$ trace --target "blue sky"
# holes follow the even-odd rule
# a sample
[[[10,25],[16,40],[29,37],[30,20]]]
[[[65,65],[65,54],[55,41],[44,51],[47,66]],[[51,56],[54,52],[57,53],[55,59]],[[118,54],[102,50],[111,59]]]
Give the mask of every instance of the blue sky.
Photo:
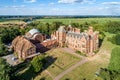
[[[0,0],[0,15],[120,15],[120,0]]]

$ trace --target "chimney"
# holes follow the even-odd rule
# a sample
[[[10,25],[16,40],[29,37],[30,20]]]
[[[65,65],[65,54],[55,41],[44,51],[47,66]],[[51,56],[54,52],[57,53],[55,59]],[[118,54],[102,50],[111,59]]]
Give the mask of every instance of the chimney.
[[[76,28],[75,31],[76,33],[80,33],[80,29]]]
[[[89,33],[90,35],[93,34],[93,27],[91,25],[89,28]]]
[[[75,31],[73,27],[72,30],[73,33]]]

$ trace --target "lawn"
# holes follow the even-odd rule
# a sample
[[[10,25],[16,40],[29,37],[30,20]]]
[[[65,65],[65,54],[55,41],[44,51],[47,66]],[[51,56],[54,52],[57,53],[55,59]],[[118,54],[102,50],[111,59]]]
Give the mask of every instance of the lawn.
[[[76,63],[81,60],[81,59],[73,55],[66,52],[59,48],[58,48],[51,50],[47,52],[46,53],[47,56],[50,56],[48,57],[47,58],[47,65],[46,69],[41,73],[37,74],[37,75],[32,72],[28,69],[28,67],[22,70],[18,73],[17,74],[20,78],[20,79],[24,80],[28,80],[32,79],[37,80],[43,79],[48,80],[52,80],[52,78],[56,77],[56,76],[65,70],[68,69],[68,68]],[[49,73],[46,72],[47,70],[48,72]]]
[[[81,59],[64,51],[60,49],[57,48],[57,49],[52,50],[47,53],[49,56],[54,56],[52,57],[56,58],[55,62],[46,69],[55,77],[56,76],[61,72],[65,70],[76,63],[77,62],[81,60]]]
[[[99,70],[100,68],[104,68],[108,66],[110,57],[111,50],[117,46],[117,45],[112,44],[111,42],[107,41],[107,37],[110,37],[114,34],[106,33],[105,32],[106,36],[101,47],[99,53],[94,56],[90,58],[88,58],[90,61],[82,65],[81,65],[74,70],[64,76],[62,76],[64,77],[60,79],[63,80],[67,79],[74,80],[84,80],[82,79],[91,80],[95,80],[96,79],[101,80],[101,79],[95,76],[95,72]]]

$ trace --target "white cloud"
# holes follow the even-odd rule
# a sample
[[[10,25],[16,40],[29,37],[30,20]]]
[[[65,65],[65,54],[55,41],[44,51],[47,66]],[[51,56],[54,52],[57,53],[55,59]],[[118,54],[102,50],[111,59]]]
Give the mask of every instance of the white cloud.
[[[120,5],[120,2],[104,2],[101,4],[104,4],[107,5],[105,4],[110,5]]]
[[[52,2],[48,4],[53,5],[56,3]]]
[[[80,2],[80,3],[84,1],[85,0],[59,0],[58,3],[70,3],[68,4],[73,3]]]
[[[33,3],[37,1],[38,0],[24,0],[24,2],[31,3]]]
[[[86,3],[88,3],[90,4],[96,1],[94,0],[58,0],[58,3],[64,3],[68,4],[79,3],[83,3],[81,4]]]

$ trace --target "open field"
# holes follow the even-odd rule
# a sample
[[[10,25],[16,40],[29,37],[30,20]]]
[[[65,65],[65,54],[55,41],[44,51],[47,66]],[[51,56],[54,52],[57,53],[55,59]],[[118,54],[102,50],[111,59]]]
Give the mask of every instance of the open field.
[[[51,73],[51,74],[53,77],[57,76],[59,74],[63,71],[65,70],[76,63],[77,62],[81,60],[81,59],[75,56],[63,51],[60,49],[56,49],[52,50],[48,52],[47,51],[47,55],[52,56],[54,58],[56,58],[55,62],[46,69]],[[50,60],[49,59],[49,61],[50,61]]]
[[[106,38],[104,40],[99,52],[94,56],[90,58],[87,58],[91,61],[84,63],[86,64],[81,65],[74,70],[67,74],[62,78],[60,79],[63,80],[67,79],[74,80],[84,80],[82,79],[91,80],[95,80],[96,79],[101,80],[101,79],[95,76],[95,72],[99,70],[99,68],[104,68],[108,66],[110,57],[111,50],[117,46],[117,45],[112,44],[111,42],[107,41],[107,37],[109,37],[113,35],[114,34],[104,33],[106,34]]]
[[[94,21],[98,22],[99,23],[104,23],[108,21],[120,21],[120,18],[69,18],[65,19],[39,19],[37,20],[45,23],[47,22],[48,23],[57,22],[55,21],[63,22],[65,24],[76,23],[80,23],[81,24],[85,22],[89,22],[87,23]]]
[[[26,23],[24,21],[14,20],[10,20],[12,21],[8,21],[0,22],[0,26],[2,24],[21,24]]]

